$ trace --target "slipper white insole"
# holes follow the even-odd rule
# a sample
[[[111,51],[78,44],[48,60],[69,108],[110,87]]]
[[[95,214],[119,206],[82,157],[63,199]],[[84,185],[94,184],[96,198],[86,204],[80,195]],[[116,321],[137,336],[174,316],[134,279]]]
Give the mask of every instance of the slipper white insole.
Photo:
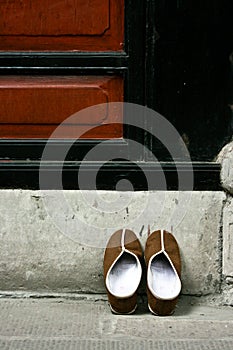
[[[179,294],[181,287],[181,283],[179,278],[175,272],[170,262],[164,253],[158,254],[160,255],[155,256],[151,263],[151,278],[152,288],[154,293],[158,298],[165,299],[171,299],[175,298]]]
[[[126,297],[130,296],[134,294],[139,284],[141,276],[141,270],[140,266],[138,262],[134,256],[130,254],[125,252],[117,261],[111,270],[108,277],[109,291],[114,295],[118,297]]]

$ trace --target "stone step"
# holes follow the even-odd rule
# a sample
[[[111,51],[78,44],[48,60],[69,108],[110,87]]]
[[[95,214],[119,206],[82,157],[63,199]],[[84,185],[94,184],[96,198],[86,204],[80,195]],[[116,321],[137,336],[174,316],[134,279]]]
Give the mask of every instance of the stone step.
[[[5,350],[24,350],[28,349],[45,350],[56,349],[60,350],[67,349],[95,350],[99,349],[110,350],[125,350],[158,349],[205,350],[210,349],[217,350],[231,350],[233,346],[233,312],[231,307],[221,307],[201,305],[186,297],[181,298],[174,315],[167,317],[156,317],[149,313],[146,304],[140,303],[135,314],[128,316],[120,316],[111,314],[107,302],[99,297],[84,296],[73,300],[64,298],[44,299],[0,299],[0,349]]]
[[[189,192],[156,191],[152,192],[120,192],[98,191],[49,191],[13,190],[0,190],[0,291],[25,291],[69,293],[105,293],[103,277],[103,260],[104,248],[110,235],[118,229],[125,227],[133,230],[138,235],[143,247],[147,237],[149,224],[152,231],[156,229],[166,229],[173,232],[180,246],[182,258],[182,278],[183,286],[182,293],[188,295],[201,295],[216,294],[221,290],[223,277],[222,272],[222,253],[229,250],[224,249],[222,239],[223,214],[226,198],[226,193],[222,192],[199,191]],[[229,271],[230,261],[227,265]],[[227,239],[224,246],[227,247]],[[142,286],[142,291],[146,289]]]

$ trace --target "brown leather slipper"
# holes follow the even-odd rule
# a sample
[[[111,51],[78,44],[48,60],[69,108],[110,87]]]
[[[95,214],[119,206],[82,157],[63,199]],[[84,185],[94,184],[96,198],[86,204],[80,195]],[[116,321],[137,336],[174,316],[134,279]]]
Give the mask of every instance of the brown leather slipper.
[[[137,237],[133,231],[123,229],[116,232],[110,237],[105,250],[104,259],[104,276],[110,307],[113,313],[120,314],[131,314],[136,310],[137,304],[137,290],[141,279],[142,273],[141,259],[143,255],[141,245]]]
[[[181,289],[181,262],[178,244],[174,236],[170,233],[164,230],[160,230],[152,233],[147,240],[145,250],[145,259],[147,270],[147,286],[148,306],[151,312],[156,315],[161,316],[171,315],[174,312]]]

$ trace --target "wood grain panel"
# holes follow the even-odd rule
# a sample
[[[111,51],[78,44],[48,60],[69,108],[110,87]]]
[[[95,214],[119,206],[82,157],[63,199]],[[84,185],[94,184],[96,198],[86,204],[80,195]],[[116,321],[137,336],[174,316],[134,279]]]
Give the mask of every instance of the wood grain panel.
[[[12,1],[6,0],[0,1],[0,9],[2,19],[0,23],[0,31],[2,35],[19,35],[34,36],[43,35],[47,36],[68,35],[103,35],[105,31],[109,29],[110,25],[110,17],[109,0],[68,0],[63,1],[45,0],[26,0],[22,1],[18,0]]]
[[[22,51],[29,50],[44,51],[57,50],[61,51],[74,50],[88,51],[97,50],[122,50],[124,31],[124,0],[68,0],[64,1],[56,0],[0,0],[0,50],[18,50]]]
[[[122,130],[121,126],[114,125],[106,127],[106,124],[110,122],[122,123],[122,115],[121,111],[111,110],[108,105],[103,106],[92,113],[78,113],[77,117],[69,118],[72,115],[87,107],[114,101],[123,101],[123,78],[104,76],[100,77],[92,76],[47,77],[43,76],[34,77],[20,76],[4,76],[0,78],[0,138],[48,138],[60,123],[64,123],[61,134],[55,136],[59,138],[72,138],[84,131],[87,125],[94,126],[103,126],[92,130],[88,134],[82,137],[95,138],[122,137]]]
[[[54,139],[78,139],[119,139],[123,137],[123,125],[118,123],[119,124],[105,124],[98,126],[94,126],[87,133],[86,128],[82,125],[65,125],[61,128],[60,128],[56,134],[56,137],[51,137]],[[0,138],[11,139],[11,138],[18,139],[46,139],[50,138],[55,129],[56,129],[57,125],[21,125],[23,124],[15,125],[17,124],[12,125],[8,124],[9,125],[0,125]]]

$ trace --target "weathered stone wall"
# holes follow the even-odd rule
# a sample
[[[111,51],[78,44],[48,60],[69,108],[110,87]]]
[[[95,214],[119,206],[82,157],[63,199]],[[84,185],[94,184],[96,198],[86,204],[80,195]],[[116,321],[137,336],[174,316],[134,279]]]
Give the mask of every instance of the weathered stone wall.
[[[232,273],[232,246],[228,247],[227,241],[232,225],[226,223],[230,212],[232,216],[232,201],[227,208],[225,204],[226,196],[224,192],[107,192],[97,192],[64,191],[63,202],[60,197],[61,192],[51,191],[44,193],[38,191],[16,190],[1,190],[0,198],[0,290],[5,291],[15,290],[45,292],[82,292],[101,293],[105,292],[102,269],[104,246],[109,236],[117,229],[126,227],[134,230],[144,246],[147,236],[147,228],[149,224],[152,231],[156,229],[163,229],[172,230],[179,243],[181,251],[183,271],[182,276],[183,287],[182,294],[205,295],[219,293],[221,289],[222,273],[222,221],[224,217],[224,248],[223,253],[224,268],[223,273],[230,277]],[[45,202],[49,197],[51,203],[45,209]],[[52,218],[47,211],[51,210]],[[224,207],[224,216],[221,215]],[[64,201],[69,206],[64,206]]]
[[[222,290],[224,298],[225,303],[228,304],[233,305],[233,141],[224,147],[220,153],[218,157],[217,161],[220,162],[222,167],[221,172],[221,183],[223,188],[226,192],[227,198],[223,211],[223,267],[222,274],[223,272]]]

